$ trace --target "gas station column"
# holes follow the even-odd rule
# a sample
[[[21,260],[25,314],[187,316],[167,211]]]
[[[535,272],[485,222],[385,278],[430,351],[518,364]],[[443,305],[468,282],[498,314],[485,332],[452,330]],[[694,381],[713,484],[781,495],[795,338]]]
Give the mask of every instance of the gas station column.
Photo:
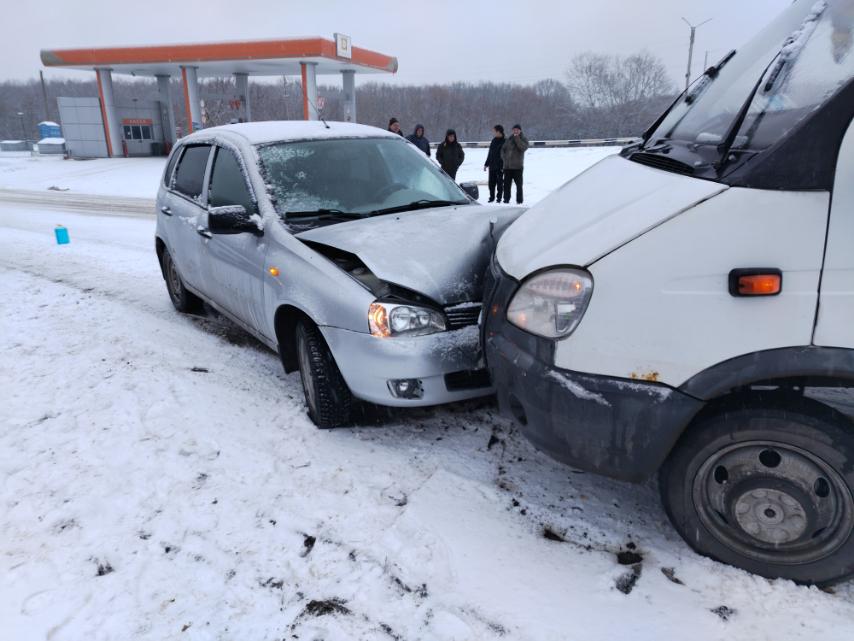
[[[95,68],[103,121],[108,155],[112,157],[122,156],[122,132],[114,100],[111,73],[111,68]]]
[[[344,109],[344,120],[348,122],[356,122],[356,109],[355,86],[355,70],[342,70],[343,87]]]
[[[301,62],[301,71],[303,98],[303,114],[305,120],[318,120],[317,103],[316,68],[316,63],[312,62]]]
[[[240,112],[242,115],[244,122],[251,122],[251,107],[248,80],[248,73],[234,73],[236,89],[241,102]]]
[[[159,98],[161,105],[161,109],[165,109],[166,114],[166,118],[163,123],[164,127],[164,140],[173,145],[177,139],[175,119],[170,82],[172,78],[168,75],[156,75]]]
[[[188,133],[191,133],[202,128],[202,118],[199,94],[197,72],[197,67],[189,66],[181,66],[182,77],[184,92],[185,107],[188,126]]]

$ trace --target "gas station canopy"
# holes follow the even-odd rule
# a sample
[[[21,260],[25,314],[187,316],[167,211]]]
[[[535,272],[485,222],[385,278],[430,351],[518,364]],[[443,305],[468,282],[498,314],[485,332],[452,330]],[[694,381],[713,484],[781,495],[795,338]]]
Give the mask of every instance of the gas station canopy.
[[[236,73],[251,75],[297,75],[301,73],[301,63],[313,63],[317,74],[335,74],[347,70],[363,73],[396,73],[398,66],[397,58],[358,47],[349,47],[349,38],[345,50],[341,49],[341,43],[319,37],[287,39],[234,42],[75,49],[41,50],[41,59],[44,66],[88,70],[100,67],[109,68],[115,73],[139,76],[180,75],[182,67],[193,65],[199,77],[226,76]]]
[[[356,121],[355,73],[395,73],[398,68],[398,59],[374,51],[352,46],[349,36],[337,32],[333,40],[318,37],[269,40],[73,49],[41,50],[41,60],[45,67],[96,71],[107,155],[120,155],[122,147],[122,127],[113,97],[112,73],[142,77],[153,77],[157,79],[160,102],[166,109],[166,142],[173,143],[177,138],[169,81],[173,77],[181,78],[188,133],[204,126],[198,81],[200,77],[234,77],[243,121],[252,120],[248,76],[301,75],[304,119],[317,119],[323,103],[317,99],[317,74],[342,74],[345,120]]]

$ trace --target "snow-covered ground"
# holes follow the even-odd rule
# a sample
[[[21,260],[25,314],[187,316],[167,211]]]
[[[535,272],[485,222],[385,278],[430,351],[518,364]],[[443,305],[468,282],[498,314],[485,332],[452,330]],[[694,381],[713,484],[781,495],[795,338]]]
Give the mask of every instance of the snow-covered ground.
[[[298,375],[284,375],[277,357],[222,320],[181,316],[172,310],[153,255],[154,219],[87,215],[26,203],[4,203],[0,197],[0,594],[0,640],[43,639],[267,639],[451,641],[502,639],[544,641],[563,639],[848,640],[854,627],[854,583],[838,586],[832,593],[759,578],[693,554],[666,522],[654,485],[632,486],[573,471],[536,452],[486,401],[413,411],[366,410],[359,427],[320,432],[305,417]],[[56,222],[69,227],[72,244],[57,247],[52,236]],[[475,154],[459,178],[480,169]],[[80,184],[57,173],[55,178],[68,187]],[[530,155],[532,187],[539,180]],[[11,189],[38,188],[10,181]],[[557,169],[542,184],[557,182]]]
[[[33,156],[28,153],[0,152],[0,189],[68,191],[69,195],[80,194],[113,195],[127,197],[155,198],[159,181],[165,166],[165,158],[150,158],[67,160],[53,156]],[[593,163],[617,151],[617,147],[593,147],[589,148],[571,148],[531,149],[526,155],[525,183],[524,188],[526,204],[533,204]],[[457,176],[458,181],[483,181],[481,188],[481,201],[488,199],[487,174],[482,170],[488,149],[466,149],[466,159]]]

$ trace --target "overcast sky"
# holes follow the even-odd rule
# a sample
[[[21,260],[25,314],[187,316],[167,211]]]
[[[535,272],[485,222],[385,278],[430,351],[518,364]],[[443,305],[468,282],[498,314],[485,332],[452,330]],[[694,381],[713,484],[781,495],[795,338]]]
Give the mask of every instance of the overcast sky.
[[[67,48],[293,37],[320,35],[330,37],[337,31],[351,35],[353,44],[398,57],[398,75],[370,77],[397,83],[417,83],[484,80],[530,82],[546,78],[561,78],[573,54],[586,51],[626,54],[645,49],[663,58],[675,84],[684,82],[689,31],[681,16],[696,24],[711,17],[712,21],[697,30],[694,73],[700,74],[706,50],[713,61],[745,41],[792,0],[493,0],[425,0],[421,2],[372,0],[149,0],[140,3],[115,0],[3,0],[4,35],[0,41],[0,79],[24,79],[36,77],[40,68],[39,50],[43,48]],[[49,69],[48,77],[71,77],[74,72]]]

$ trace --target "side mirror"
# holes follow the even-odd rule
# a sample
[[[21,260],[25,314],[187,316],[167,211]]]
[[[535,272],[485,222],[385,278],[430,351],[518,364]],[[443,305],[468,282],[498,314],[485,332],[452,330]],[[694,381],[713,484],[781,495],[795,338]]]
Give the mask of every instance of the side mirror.
[[[261,236],[264,232],[257,223],[257,217],[254,219],[246,210],[244,206],[240,205],[229,205],[208,208],[208,229],[211,233],[218,234],[227,234],[250,233]]]
[[[478,200],[479,196],[479,188],[476,182],[467,182],[459,184],[460,188],[471,198],[474,200]]]

